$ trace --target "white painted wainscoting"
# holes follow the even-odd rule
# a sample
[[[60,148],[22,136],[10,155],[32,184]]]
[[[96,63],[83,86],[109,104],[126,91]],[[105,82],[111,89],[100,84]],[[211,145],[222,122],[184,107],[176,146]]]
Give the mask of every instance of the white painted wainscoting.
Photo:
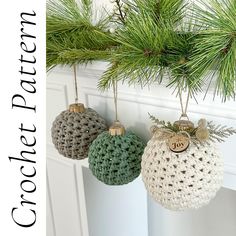
[[[232,137],[225,143],[220,145],[225,162],[225,169],[224,184],[214,200],[207,206],[197,211],[181,212],[172,212],[164,209],[148,197],[140,177],[133,182],[125,186],[111,187],[105,185],[94,178],[88,168],[87,159],[80,161],[71,160],[63,157],[55,150],[51,141],[50,131],[52,122],[61,111],[67,109],[68,105],[74,102],[74,86],[72,69],[57,67],[48,74],[47,83],[47,236],[236,236],[236,230],[236,136]],[[153,85],[149,88],[142,89],[138,86],[129,87],[125,84],[119,84],[118,107],[121,121],[129,129],[134,131],[146,140],[150,139],[149,128],[151,124],[148,116],[148,112],[162,119],[173,121],[179,118],[180,110],[178,101],[166,87],[158,85]],[[80,102],[94,109],[107,120],[109,125],[113,120],[114,114],[113,96],[111,90],[101,94],[97,89],[97,82],[108,64],[102,62],[98,62],[85,67],[81,66],[77,68]],[[196,122],[200,118],[204,117],[217,123],[236,127],[236,102],[230,102],[222,104],[218,100],[212,101],[212,96],[208,95],[204,102],[200,97],[198,105],[194,100],[190,102],[189,111],[189,117]]]

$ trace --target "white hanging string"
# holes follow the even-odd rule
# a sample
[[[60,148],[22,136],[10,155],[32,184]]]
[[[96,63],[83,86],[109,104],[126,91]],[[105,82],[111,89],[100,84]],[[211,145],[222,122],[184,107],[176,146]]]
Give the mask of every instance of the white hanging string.
[[[115,109],[115,120],[118,121],[118,112],[117,103],[118,91],[117,86],[118,88],[117,84],[117,81],[113,80],[112,82],[113,88],[114,101]]]
[[[182,95],[182,91],[179,87],[179,97],[181,108],[182,113],[180,117],[180,119],[184,117],[187,117],[185,118],[189,119],[187,115],[187,111],[190,98],[190,89],[188,89],[187,98],[186,97],[185,107],[184,104]]]
[[[75,103],[78,103],[78,92],[77,77],[76,64],[73,65],[74,75],[74,79],[75,93]]]

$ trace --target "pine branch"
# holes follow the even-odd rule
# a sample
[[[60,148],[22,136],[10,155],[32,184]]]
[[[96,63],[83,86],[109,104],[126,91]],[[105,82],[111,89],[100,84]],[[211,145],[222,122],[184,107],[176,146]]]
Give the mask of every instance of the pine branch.
[[[72,66],[74,64],[79,64],[83,63],[86,64],[89,62],[96,60],[107,60],[112,52],[108,50],[103,51],[99,50],[76,49],[67,49],[69,50],[60,51],[56,56],[52,54],[53,55],[47,54],[51,56],[51,57],[55,57],[53,62],[48,61],[48,66],[49,68],[56,64],[56,65],[60,64],[61,65],[68,65]]]
[[[132,11],[126,20],[125,27],[121,28],[114,36],[115,41],[120,45],[119,49],[114,52],[111,59],[112,62],[120,62],[114,67],[110,67],[104,74],[99,84],[99,88],[105,89],[105,86],[110,86],[109,80],[126,80],[129,84],[136,83],[144,86],[155,81],[161,82],[165,71],[170,70],[171,80],[168,86],[172,86],[185,88],[190,86],[195,80],[195,76],[190,76],[191,68],[186,65],[192,52],[193,42],[193,35],[189,32],[175,32],[173,27],[176,23],[180,24],[185,7],[182,1],[157,1],[152,0],[144,1],[136,0],[130,8]],[[198,83],[191,88],[193,93],[201,91],[202,84]],[[176,12],[173,14],[174,8]],[[171,17],[166,16],[173,15]]]
[[[102,77],[100,79],[98,84],[98,88],[102,91],[104,91],[112,86],[112,82],[115,80],[116,81],[118,81],[120,77],[119,76],[120,73],[118,64],[120,63],[116,62],[112,62],[108,69],[104,72]]]
[[[186,6],[183,2],[185,1],[181,0],[175,0],[177,1],[169,0],[145,0],[147,1],[139,0],[134,0],[134,5],[137,13],[141,15],[144,14],[150,14],[153,16],[153,20],[158,24],[159,20],[161,19],[166,22],[170,22],[171,21],[174,27],[179,24],[179,23],[183,18],[184,13]]]
[[[176,32],[175,41],[171,45],[167,45],[168,52],[165,57],[171,62],[168,66],[170,71],[170,82],[168,85],[168,87],[180,88],[184,90],[186,89],[190,89],[193,95],[198,93],[202,91],[201,89],[205,82],[201,81],[198,81],[196,75],[192,76],[192,68],[188,64],[193,53],[194,44],[196,36],[192,31],[193,25],[190,23],[188,23],[188,28],[183,24],[180,32]],[[196,86],[191,86],[194,82]]]
[[[217,70],[217,73],[211,73],[217,76],[216,85],[215,83],[216,90],[215,95],[222,95],[223,100],[235,98],[236,82],[236,9],[236,4],[235,0],[198,0],[202,7],[196,4],[193,10],[192,14],[196,21],[195,25],[199,28],[196,33],[198,36],[195,42],[194,52],[189,65],[192,69],[192,75],[196,75],[197,79],[193,81],[191,86],[194,87],[196,83],[200,82],[206,79],[207,74],[209,70]]]
[[[150,120],[157,125],[163,127],[167,127],[166,124],[167,123],[163,120],[160,120],[149,113],[148,113]]]
[[[107,59],[110,52],[117,44],[112,38],[111,34],[107,32],[107,24],[108,22],[106,18],[101,18],[98,20],[94,20],[92,16],[92,0],[84,0],[78,5],[75,0],[49,0],[47,7],[47,68],[51,68],[58,64],[71,65],[74,63],[86,63],[92,60],[102,60]],[[75,55],[77,51],[78,55]]]
[[[120,45],[118,49],[114,53],[111,58],[111,62],[119,62],[116,66],[116,68],[110,67],[103,77],[102,80],[108,81],[109,79],[108,75],[112,77],[118,76],[116,80],[125,80],[129,83],[138,83],[143,85],[152,81],[156,81],[159,74],[162,74],[165,66],[164,58],[162,56],[165,50],[165,45],[166,41],[169,41],[169,35],[171,32],[169,29],[165,28],[164,29],[157,26],[151,16],[147,14],[143,18],[142,16],[134,14],[127,19],[125,28],[121,28],[114,36],[114,40]]]
[[[92,0],[81,0],[81,4],[83,9],[84,9],[85,16],[87,16],[91,17],[92,7]]]
[[[130,84],[137,83],[143,86],[157,81],[161,83],[163,76],[167,71],[170,76],[169,88],[190,88],[192,95],[202,92],[202,88],[207,82],[208,86],[213,80],[213,76],[216,77],[215,89],[215,95],[222,95],[224,101],[236,97],[236,0],[199,0],[201,6],[195,4],[192,11],[188,13],[189,7],[183,3],[183,0],[132,0],[114,0],[116,7],[115,16],[119,18],[120,26],[113,35],[107,32],[112,22],[112,16],[106,13],[104,17],[95,20],[92,7],[92,0],[55,0],[49,0],[47,6],[47,67],[51,68],[58,64],[86,63],[92,60],[106,60],[112,63],[99,82],[99,88],[104,89],[108,88],[113,80],[119,80],[126,81]]]

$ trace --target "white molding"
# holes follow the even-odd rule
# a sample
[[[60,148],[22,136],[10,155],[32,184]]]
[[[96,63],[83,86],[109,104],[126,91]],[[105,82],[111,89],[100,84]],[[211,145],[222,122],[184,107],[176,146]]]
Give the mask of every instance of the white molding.
[[[145,88],[141,89],[140,86],[135,86],[133,85],[129,87],[125,84],[119,86],[119,94],[118,99],[126,101],[134,102],[142,104],[151,105],[160,108],[165,108],[174,110],[179,111],[179,103],[178,99],[174,95],[170,97],[169,89],[165,85],[165,81],[164,84],[160,86],[157,82],[153,84],[152,88]],[[97,89],[97,84],[98,80],[104,71],[107,67],[108,63],[104,62],[98,62],[89,64],[85,67],[86,66],[78,66],[78,72],[79,90],[88,95],[96,95],[102,97],[106,97],[113,98],[113,93],[109,90],[108,92],[102,93]],[[236,109],[232,105],[232,104],[236,105],[236,103],[231,101],[232,102],[221,103],[221,100],[217,99],[214,103],[213,99],[212,94],[210,91],[208,99],[202,100],[202,95],[199,96],[200,98],[197,105],[194,100],[190,101],[189,106],[189,113],[195,113],[204,115],[215,116],[227,119],[231,119],[236,120]],[[71,73],[70,68],[64,67],[56,67],[54,73],[59,74],[66,74]],[[164,90],[165,91],[164,95],[159,92]],[[224,113],[218,112],[224,109]]]
[[[224,166],[224,172],[231,175],[235,175],[236,177],[236,165],[232,165],[232,164],[225,163]]]
[[[75,165],[76,171],[77,187],[76,185],[79,202],[79,210],[81,218],[81,226],[82,236],[89,236],[89,229],[87,213],[87,209],[85,193],[84,183],[83,170],[84,166],[82,165],[84,161],[80,161],[82,162]],[[78,162],[80,162],[79,160]]]
[[[74,203],[73,207],[70,205],[71,209],[74,211],[70,214],[73,214],[73,220],[74,225],[77,225],[75,229],[74,229],[77,234],[83,236],[82,231],[82,220],[80,212],[80,208],[81,202],[79,201],[77,185],[78,178],[77,177],[76,170],[77,172],[75,161],[69,159],[61,158],[61,155],[53,156],[51,158],[50,154],[47,154],[47,161],[51,161],[50,165],[54,168],[54,164],[55,162],[55,166],[60,165],[65,172],[65,173],[60,173],[60,177],[62,175],[64,180],[69,182],[68,183],[72,186],[69,188],[74,190],[73,191],[64,193],[67,195],[55,195],[55,192],[62,191],[59,187],[60,184],[57,181],[57,186],[53,185],[53,187],[51,182],[50,184],[50,179],[53,183],[52,179],[53,180],[50,176],[50,174],[55,175],[55,174],[59,176],[59,172],[54,174],[50,172],[49,177],[49,190],[53,189],[54,194],[51,194],[52,200],[51,200],[53,208],[56,209],[62,203],[63,205],[64,197],[67,196],[72,197]],[[59,227],[59,225],[62,230],[63,228],[64,222],[65,222],[65,227],[69,229],[70,225],[69,220],[68,222],[63,220],[63,214],[58,214],[55,212],[53,212],[53,216],[55,224],[56,231],[56,235],[62,235],[61,231],[57,232],[57,227]],[[55,207],[54,201],[58,202],[57,203]],[[66,173],[70,173],[69,175],[64,174]],[[62,209],[65,209],[65,206],[63,206]],[[72,209],[75,208],[77,207],[77,210]],[[71,212],[67,212],[68,215]],[[63,225],[61,225],[62,223],[63,221]],[[69,230],[73,230],[71,232],[74,230],[72,229]]]
[[[78,210],[78,214],[80,214],[81,236],[89,236],[88,224],[87,217],[86,202],[84,188],[83,172],[83,168],[88,168],[88,160],[87,158],[83,160],[75,160],[64,157],[57,152],[52,143],[48,143],[47,146],[47,150],[48,156],[47,158],[54,162],[60,163],[61,165],[65,165],[73,168],[74,170],[75,185],[76,191],[76,195]]]
[[[68,87],[65,83],[57,82],[59,83],[48,82],[47,85],[47,90],[50,91],[50,90],[52,91],[56,91],[61,93],[64,94],[64,98],[67,108],[69,103],[68,100]]]
[[[86,212],[86,204],[85,199],[83,199],[81,195],[81,191],[84,189],[83,178],[81,180],[81,175],[80,175],[76,164],[73,165],[74,173],[75,184],[76,192],[78,194],[76,194],[78,214],[80,215],[79,220],[80,218],[80,222],[81,228],[80,226],[81,236],[89,236],[89,235],[86,231],[87,228],[88,230],[88,225],[86,224],[87,220],[87,216],[88,215],[84,214],[84,210]],[[83,187],[82,188],[82,189],[79,188]],[[83,209],[84,207],[85,209]]]
[[[145,105],[149,105],[153,106],[157,108],[161,108],[174,110],[178,112],[180,112],[179,103],[177,99],[170,98],[151,95],[139,94],[135,93],[131,91],[127,92],[124,92],[128,90],[119,90],[119,93],[118,100],[124,100],[122,101],[132,102]],[[209,105],[203,104],[200,106],[194,103],[190,102],[189,107],[189,113],[198,114],[216,117],[220,117],[220,118],[236,120],[236,109],[229,107],[224,108],[224,112],[222,113],[218,112],[222,110],[222,105],[218,105],[214,104]],[[87,97],[91,95],[106,98],[113,99],[113,94],[111,91],[105,92],[107,93],[102,94],[95,88],[86,87],[82,87],[83,91]]]
[[[224,179],[223,186],[221,187],[227,188],[233,190],[235,190],[236,192],[236,166],[234,165],[230,165],[232,164],[225,163],[224,166]]]
[[[54,217],[53,204],[51,196],[51,191],[48,178],[48,173],[46,170],[46,184],[48,199],[49,202],[47,202],[47,207],[50,213],[51,219],[51,221],[52,225],[50,225],[52,228],[53,235],[51,236],[56,236],[56,232],[55,221]]]

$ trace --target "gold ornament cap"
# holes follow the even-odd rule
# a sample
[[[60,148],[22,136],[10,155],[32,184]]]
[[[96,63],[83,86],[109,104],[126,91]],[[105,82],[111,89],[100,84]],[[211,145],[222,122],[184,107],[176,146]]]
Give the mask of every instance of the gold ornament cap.
[[[116,121],[110,126],[109,130],[109,134],[113,136],[122,135],[126,134],[125,133],[125,129],[123,125],[118,121]]]
[[[179,130],[183,131],[191,129],[195,128],[194,127],[194,123],[190,121],[189,120],[187,115],[185,114],[183,114],[181,115],[179,120],[174,122],[174,125],[178,127],[179,129]]]
[[[85,112],[85,109],[84,104],[80,103],[73,103],[75,104],[71,104],[69,107],[69,111],[72,112],[77,113],[81,113]]]
[[[179,129],[183,131],[194,128],[194,126],[193,122],[192,122],[188,120],[177,120],[179,121],[175,121],[174,124],[175,125],[178,127],[179,127]]]

